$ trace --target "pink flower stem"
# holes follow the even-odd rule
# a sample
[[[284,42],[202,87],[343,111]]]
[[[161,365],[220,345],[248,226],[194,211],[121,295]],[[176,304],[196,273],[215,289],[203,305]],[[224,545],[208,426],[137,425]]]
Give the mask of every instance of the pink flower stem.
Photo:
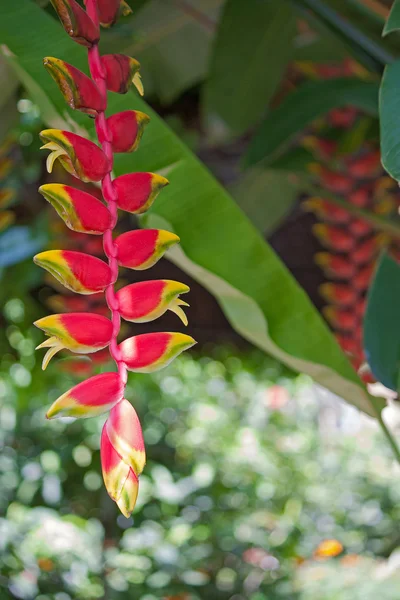
[[[112,277],[112,282],[106,289],[105,294],[107,303],[110,309],[113,327],[112,336],[110,344],[110,353],[117,365],[120,377],[125,386],[127,379],[127,370],[126,365],[122,359],[117,340],[120,331],[121,323],[118,301],[115,293],[114,284],[118,277],[117,249],[113,241],[112,235],[118,219],[117,204],[117,194],[111,176],[113,165],[113,153],[111,141],[111,134],[108,128],[105,112],[101,111],[95,118],[95,128],[100,145],[109,161],[110,169],[101,182],[103,198],[107,203],[108,209],[111,215],[111,224],[103,236],[103,242],[104,252],[107,257]],[[107,103],[107,92],[104,68],[101,61],[98,44],[94,44],[88,51],[88,59],[91,76],[105,100],[105,107]],[[85,0],[87,12],[95,24],[99,23],[97,0]]]

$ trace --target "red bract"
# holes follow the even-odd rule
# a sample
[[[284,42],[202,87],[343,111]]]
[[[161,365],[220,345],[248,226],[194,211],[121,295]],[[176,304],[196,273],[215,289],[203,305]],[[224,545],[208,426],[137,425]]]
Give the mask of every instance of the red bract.
[[[62,24],[73,40],[88,47],[90,78],[73,66],[57,58],[45,58],[44,63],[70,106],[93,117],[99,145],[74,133],[51,128],[40,133],[45,148],[51,152],[46,161],[50,173],[56,159],[74,177],[84,182],[101,182],[101,195],[105,203],[95,197],[97,188],[92,185],[91,194],[72,186],[54,183],[43,185],[40,191],[74,233],[68,232],[74,243],[84,253],[69,249],[44,251],[35,256],[34,260],[71,291],[90,296],[86,301],[60,295],[49,298],[53,309],[62,312],[39,320],[34,324],[50,336],[38,348],[48,348],[43,361],[43,369],[57,352],[64,349],[80,354],[93,354],[93,363],[67,363],[83,375],[104,360],[104,353],[109,351],[118,371],[94,376],[72,388],[55,401],[46,416],[88,417],[111,411],[102,431],[101,444],[101,459],[106,489],[126,517],[134,510],[138,491],[138,478],[145,465],[144,443],[139,419],[133,407],[124,397],[128,371],[151,372],[167,366],[175,356],[194,345],[193,337],[179,333],[152,333],[129,338],[119,344],[117,340],[121,330],[121,317],[129,321],[144,322],[156,319],[168,310],[175,312],[186,325],[187,319],[181,307],[187,305],[178,296],[190,290],[186,285],[174,281],[162,280],[139,282],[122,287],[118,292],[114,289],[119,265],[140,271],[152,267],[170,247],[180,240],[177,235],[161,230],[139,230],[126,233],[114,239],[114,231],[118,218],[118,208],[136,214],[144,214],[168,181],[160,175],[151,173],[130,173],[112,180],[113,152],[131,152],[137,149],[149,118],[142,112],[129,110],[106,117],[107,90],[124,94],[133,83],[142,92],[138,61],[122,54],[100,55],[98,45],[99,23],[107,27],[113,24],[120,14],[126,14],[129,8],[123,0],[85,0],[86,11],[74,0],[52,0]],[[102,235],[103,239],[81,237],[82,233]],[[91,254],[102,256],[104,251],[107,262]],[[60,314],[70,309],[81,312]]]
[[[85,46],[90,47],[99,40],[100,34],[99,29],[82,8],[75,0],[51,0],[52,4],[55,9],[66,32],[73,40]]]
[[[111,137],[112,148],[114,152],[123,153],[132,152],[137,149],[143,135],[145,126],[149,123],[150,119],[147,115],[139,111],[130,110],[118,113],[112,116],[107,119],[107,124]]]
[[[79,110],[94,117],[99,111],[104,111],[106,104],[106,100],[101,94],[98,88],[90,78],[80,71],[71,65],[59,59],[51,57],[46,57],[43,62],[45,67],[56,82],[66,101],[72,109]]]

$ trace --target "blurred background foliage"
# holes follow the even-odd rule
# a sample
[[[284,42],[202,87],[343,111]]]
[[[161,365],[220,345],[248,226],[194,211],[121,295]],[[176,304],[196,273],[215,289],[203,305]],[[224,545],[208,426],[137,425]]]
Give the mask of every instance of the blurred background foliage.
[[[133,162],[138,170],[167,170],[172,192],[148,216],[149,225],[167,222],[181,237],[184,254],[162,261],[150,277],[178,278],[192,285],[190,332],[200,341],[199,349],[155,376],[131,376],[127,393],[142,419],[148,458],[134,519],[121,517],[103,489],[98,452],[102,419],[46,423],[44,415],[51,401],[89,373],[108,369],[107,353],[96,353],[91,361],[63,356],[42,373],[34,348],[43,339],[30,323],[51,311],[71,310],[72,298],[31,264],[32,254],[45,247],[78,247],[91,253],[102,253],[97,239],[72,234],[58,222],[35,189],[47,180],[37,132],[58,118],[74,127],[91,127],[64,108],[51,81],[42,84],[40,59],[47,47],[40,28],[60,36],[59,51],[75,62],[48,0],[6,0],[0,7],[0,140],[0,320],[0,598],[33,600],[128,599],[304,600],[391,599],[400,596],[400,548],[398,468],[378,424],[312,382],[309,375],[369,414],[376,414],[356,373],[369,382],[362,339],[363,313],[379,253],[384,247],[397,261],[400,257],[399,194],[397,186],[381,169],[379,150],[378,89],[386,63],[395,89],[400,44],[397,33],[381,38],[392,1],[374,0],[132,0],[133,15],[103,34],[102,51],[127,53],[140,59],[148,103],[157,114]],[[245,302],[246,311],[232,311],[231,296]],[[174,317],[163,317],[156,329],[175,327]],[[121,231],[140,225],[126,216],[120,223]],[[389,298],[390,280],[380,284],[380,297]],[[380,325],[375,312],[370,337],[375,340]],[[385,122],[384,132],[397,132],[397,121]],[[105,307],[94,298],[89,310],[101,312]],[[139,100],[130,94],[126,101],[136,106]],[[225,190],[203,169],[205,164]],[[393,320],[400,323],[397,303]],[[116,165],[123,172],[130,162]],[[133,274],[123,273],[125,284]]]

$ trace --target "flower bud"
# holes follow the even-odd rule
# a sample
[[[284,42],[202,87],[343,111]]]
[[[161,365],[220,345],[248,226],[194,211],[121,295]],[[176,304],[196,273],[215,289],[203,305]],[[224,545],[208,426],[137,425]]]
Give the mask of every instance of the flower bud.
[[[117,258],[119,265],[125,267],[137,270],[144,270],[153,266],[163,255],[170,247],[180,241],[178,236],[165,230],[149,229],[139,229],[124,233],[115,239],[114,243],[117,248]]]
[[[34,258],[34,262],[46,270],[68,289],[75,292],[86,295],[104,291],[108,285],[112,284],[111,271],[108,265],[103,261],[90,255],[79,252],[64,250],[51,250],[37,254]]]
[[[93,22],[82,7],[74,0],[51,0],[53,6],[67,34],[76,42],[87,47],[90,47],[99,40],[99,29]]]
[[[135,372],[139,372],[150,373],[161,369],[165,367],[177,356],[185,350],[193,346],[196,342],[192,337],[181,333],[159,332],[155,333],[144,334],[128,338],[119,345],[119,350],[121,351],[122,359],[126,364],[128,369]]]
[[[132,58],[122,54],[109,54],[107,55],[103,55],[101,59],[105,71],[105,75],[107,90],[122,94],[128,93],[127,92],[133,83],[142,96],[144,92],[139,73],[140,65],[138,61]]]
[[[111,141],[113,152],[122,153],[134,152],[138,147],[144,131],[145,126],[149,123],[150,119],[145,113],[139,111],[127,110],[110,116],[107,120],[108,129],[111,134]]]
[[[325,252],[315,254],[315,261],[322,269],[324,273],[328,278],[339,279],[351,279],[355,272],[356,268],[349,259],[337,255],[333,255]]]
[[[37,349],[42,348],[49,348],[44,358],[42,368],[45,369],[53,356],[58,352],[64,348],[76,353],[83,354],[96,352],[108,346],[111,340],[112,332],[112,322],[108,319],[102,316],[85,312],[80,313],[56,314],[41,318],[33,324],[42,330],[51,337],[38,346]]]
[[[313,232],[322,244],[329,249],[341,252],[348,252],[352,250],[355,244],[354,237],[345,230],[340,228],[320,223],[313,226]]]
[[[319,290],[323,298],[330,302],[342,307],[346,307],[354,305],[358,299],[358,294],[353,288],[346,284],[341,284],[325,283],[320,286]]]
[[[129,6],[125,1],[117,0],[97,0],[97,4],[99,15],[99,19],[100,23],[103,27],[107,28],[113,25],[117,20],[120,15],[126,16],[132,12]]]
[[[139,419],[135,410],[128,400],[124,399],[111,409],[110,414],[106,422],[106,431],[111,444],[125,463],[129,465],[136,475],[140,475],[144,468],[146,460],[142,430]]]
[[[118,196],[117,201],[118,208],[133,214],[141,214],[147,211],[153,203],[161,189],[169,183],[167,179],[157,174],[149,173],[132,173],[117,177],[113,182],[113,184]]]
[[[66,170],[66,171],[85,182],[96,181],[100,181],[110,170],[110,164],[104,152],[94,143],[80,136],[70,132],[56,129],[48,129],[41,132],[40,135],[45,144],[42,148],[51,150],[51,154],[47,157],[47,170],[51,173],[54,162],[57,158]]]
[[[189,292],[189,287],[185,284],[169,280],[152,280],[137,282],[122,288],[116,294],[118,302],[120,315],[127,321],[139,323],[152,321],[161,316],[168,310],[174,312],[182,321],[186,326],[188,322],[187,318],[181,306],[188,306],[188,304],[180,299],[179,295]]]
[[[51,57],[47,57],[42,61],[45,67],[57,84],[65,100],[70,107],[75,110],[79,110],[91,116],[95,116],[100,111],[104,111],[106,107],[106,101],[94,82],[89,77],[73,66],[59,59]]]
[[[111,226],[111,216],[108,210],[101,201],[88,193],[70,186],[61,184],[45,184],[40,187],[39,191],[44,197],[55,209],[59,215],[70,229],[77,232],[99,235],[103,234]]]
[[[124,388],[124,384],[117,373],[111,372],[94,376],[80,383],[58,398],[52,405],[48,411],[46,417],[50,419],[57,417],[65,417],[86,418],[96,416],[108,411],[113,406],[123,398]]]

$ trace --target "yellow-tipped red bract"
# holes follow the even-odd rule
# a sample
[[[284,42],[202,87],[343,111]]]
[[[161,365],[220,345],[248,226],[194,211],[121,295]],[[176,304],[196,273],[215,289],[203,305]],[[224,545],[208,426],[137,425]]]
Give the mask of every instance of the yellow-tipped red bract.
[[[111,409],[110,414],[106,422],[106,428],[108,437],[113,447],[124,461],[127,464],[131,467],[138,477],[143,470],[146,462],[145,450],[142,430],[138,416],[135,410],[128,400],[124,399]]]
[[[124,390],[124,385],[118,373],[110,372],[94,376],[80,383],[61,396],[55,401],[47,412],[46,417],[50,419],[57,417],[63,417],[86,418],[96,416],[108,411],[118,402],[123,398]]]
[[[62,165],[69,173],[85,182],[91,182],[100,181],[110,170],[110,164],[104,152],[94,143],[76,134],[67,131],[56,129],[49,129],[41,131],[40,135],[41,139],[45,142],[43,149],[52,150],[47,159],[47,168],[50,173],[53,167],[54,162],[58,159]]]
[[[139,481],[137,476],[133,469],[125,462],[112,445],[107,433],[107,421],[103,427],[101,438],[101,444],[100,449],[102,469],[105,486],[109,495],[117,504],[123,515],[128,518],[132,513],[137,501]]]
[[[167,179],[160,175],[152,173],[140,173],[131,173],[117,177],[113,182],[114,187],[118,196],[117,200],[118,208],[133,214],[141,214],[147,211],[153,203],[160,191],[164,187],[169,183]]]
[[[73,109],[78,110],[95,117],[97,113],[105,110],[106,102],[96,85],[89,77],[79,70],[65,61],[52,57],[47,57],[42,61],[45,67],[57,84],[66,102]]]
[[[111,226],[111,216],[105,205],[91,194],[67,185],[59,184],[43,184],[38,190],[44,197],[55,209],[59,215],[70,229],[77,232],[99,235],[103,234]]]
[[[169,248],[180,241],[178,236],[165,230],[149,229],[139,229],[124,233],[115,239],[114,243],[117,248],[117,258],[119,265],[125,267],[137,270],[144,270],[153,266],[164,254]]]
[[[144,334],[128,338],[119,345],[122,359],[125,363],[130,371],[148,373],[156,371],[166,367],[177,356],[197,343],[192,337],[182,333],[162,332]]]
[[[127,3],[123,0],[97,0],[97,6],[99,14],[99,19],[102,26],[107,28],[113,25],[117,20],[120,15],[125,16],[131,13],[131,9]]]
[[[111,135],[111,141],[113,152],[122,153],[127,153],[135,151],[138,147],[144,132],[145,127],[149,123],[150,119],[145,113],[139,111],[127,110],[108,117],[107,122],[108,128]]]
[[[122,54],[110,54],[101,56],[102,64],[105,71],[106,86],[108,91],[124,94],[128,91],[132,84],[136,87],[141,96],[144,94],[143,86],[141,80],[139,72],[140,68],[139,62],[133,58]]]
[[[119,290],[116,295],[119,305],[119,310],[120,314],[125,320],[138,323],[151,321],[161,316],[168,310],[174,312],[182,321],[187,326],[188,320],[181,306],[188,306],[188,304],[180,299],[179,295],[189,292],[189,287],[182,283],[170,280],[151,280],[134,283]]]
[[[43,330],[50,337],[36,348],[49,348],[43,360],[43,364],[42,368],[45,369],[53,356],[62,349],[67,349],[73,352],[81,354],[92,353],[102,349],[110,344],[113,329],[112,323],[109,319],[103,316],[91,313],[69,313],[49,315],[35,322],[35,326]]]
[[[67,34],[76,42],[87,47],[90,47],[99,40],[100,34],[99,29],[93,22],[82,7],[74,0],[51,0],[51,2],[56,11],[61,22]]]
[[[104,291],[112,282],[111,270],[105,262],[97,258],[87,254],[79,252],[64,250],[51,250],[37,254],[34,258],[34,262],[49,272],[61,283],[67,288],[75,292],[86,295]]]

